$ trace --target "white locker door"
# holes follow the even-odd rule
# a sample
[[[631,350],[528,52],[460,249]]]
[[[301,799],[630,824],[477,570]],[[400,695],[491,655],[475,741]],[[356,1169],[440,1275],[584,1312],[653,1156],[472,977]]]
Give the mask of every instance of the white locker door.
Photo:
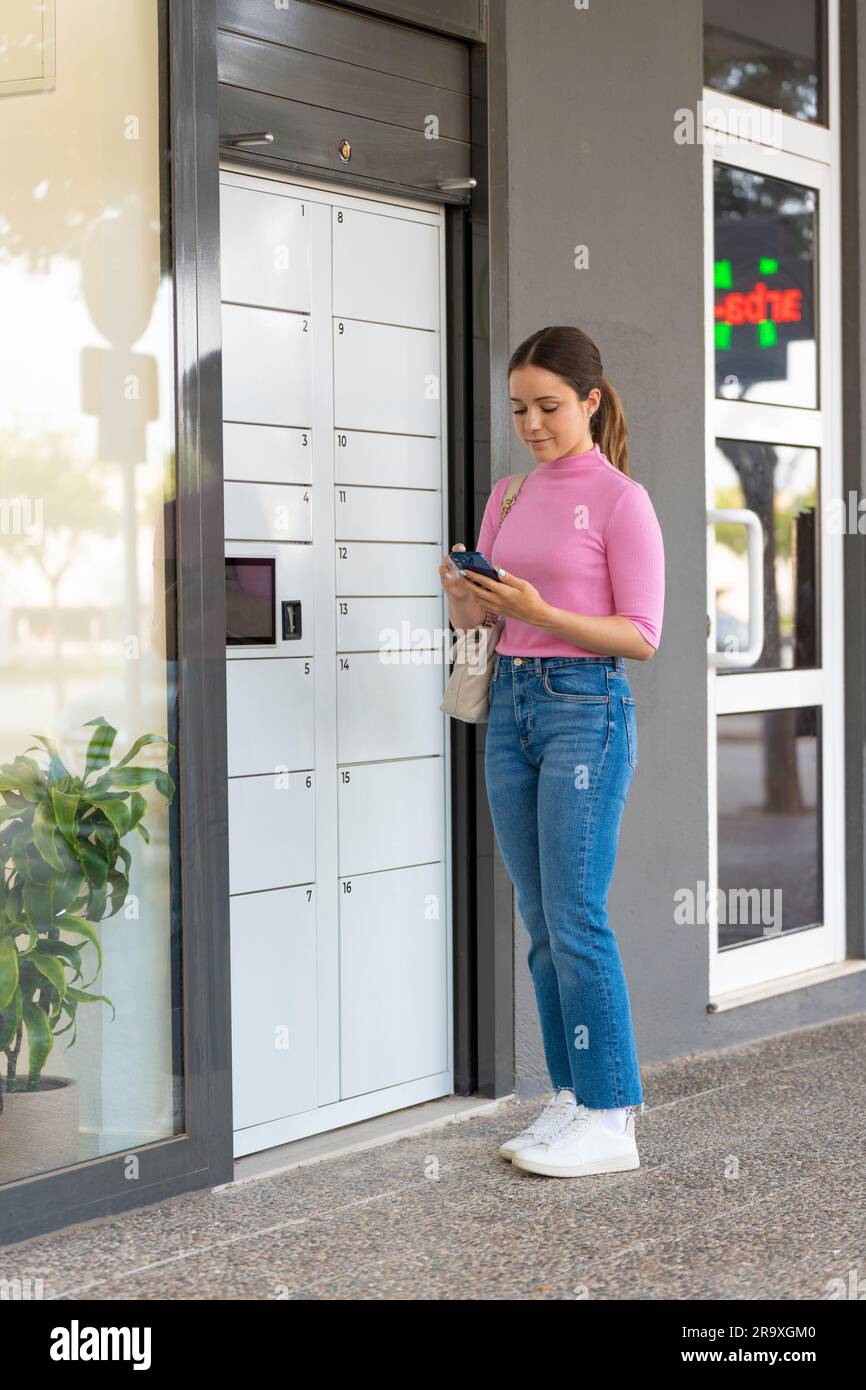
[[[438,574],[447,514],[443,337],[444,221],[442,208],[254,174],[227,165],[221,171],[225,537],[232,628],[227,643],[229,836],[232,948],[235,1152],[242,1155],[449,1093],[453,1090],[449,742],[440,703],[449,667],[444,659],[447,612]]]

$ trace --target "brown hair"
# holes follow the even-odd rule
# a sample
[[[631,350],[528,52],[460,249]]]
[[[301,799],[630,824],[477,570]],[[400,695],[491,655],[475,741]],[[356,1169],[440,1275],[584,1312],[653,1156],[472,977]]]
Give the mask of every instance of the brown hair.
[[[524,340],[513,353],[508,366],[508,374],[525,365],[534,365],[554,373],[574,388],[580,399],[585,401],[593,388],[600,388],[601,402],[590,421],[592,438],[612,464],[629,477],[627,427],[620,399],[615,389],[604,376],[600,354],[594,342],[579,328],[570,325],[545,327]]]

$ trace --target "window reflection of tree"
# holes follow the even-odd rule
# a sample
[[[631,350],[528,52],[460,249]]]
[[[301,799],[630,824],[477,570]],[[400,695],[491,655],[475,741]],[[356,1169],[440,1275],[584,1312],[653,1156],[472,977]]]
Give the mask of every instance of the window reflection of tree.
[[[704,0],[704,83],[718,91],[743,98],[803,120],[818,121],[825,119],[824,48],[824,8],[819,0],[764,0],[758,7],[750,0],[741,6],[742,20],[738,18],[737,6],[730,0]]]

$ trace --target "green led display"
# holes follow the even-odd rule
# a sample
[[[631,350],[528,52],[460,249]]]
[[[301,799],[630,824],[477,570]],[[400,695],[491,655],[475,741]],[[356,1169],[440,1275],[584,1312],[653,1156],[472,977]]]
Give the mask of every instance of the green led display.
[[[757,324],[757,333],[758,343],[760,347],[765,348],[771,347],[775,345],[777,341],[777,334],[776,325],[770,320],[765,320]]]

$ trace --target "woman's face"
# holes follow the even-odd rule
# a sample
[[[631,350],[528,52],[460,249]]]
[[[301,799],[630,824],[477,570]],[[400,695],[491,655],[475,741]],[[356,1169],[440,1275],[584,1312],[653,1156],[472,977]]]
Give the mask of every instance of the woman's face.
[[[513,419],[517,434],[536,459],[553,460],[590,451],[593,445],[586,413],[598,410],[601,392],[595,387],[582,402],[573,387],[555,374],[537,366],[528,365],[513,370],[510,375],[510,391]]]

